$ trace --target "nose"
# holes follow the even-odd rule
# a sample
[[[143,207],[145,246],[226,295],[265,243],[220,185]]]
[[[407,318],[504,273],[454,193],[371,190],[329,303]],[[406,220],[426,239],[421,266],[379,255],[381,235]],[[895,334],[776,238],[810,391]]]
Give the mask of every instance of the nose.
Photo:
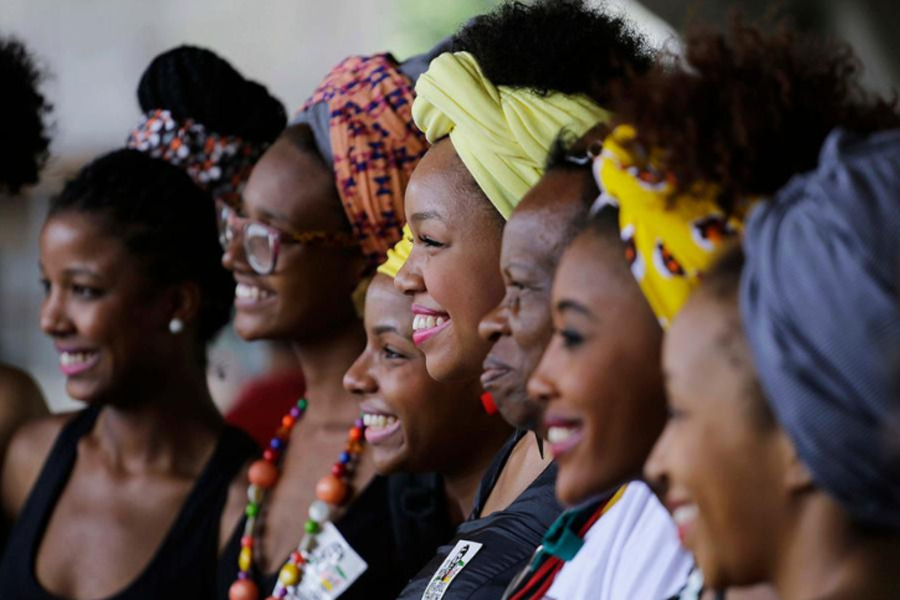
[[[425,287],[424,280],[421,273],[421,254],[420,245],[414,244],[409,256],[404,264],[395,276],[394,281],[395,288],[405,294],[411,296],[425,291]]]
[[[644,477],[646,481],[659,497],[664,497],[668,490],[669,486],[669,479],[668,466],[666,458],[669,454],[668,446],[671,428],[667,425],[662,434],[654,446],[644,466]]]
[[[505,297],[504,300],[484,317],[479,324],[479,333],[482,338],[489,342],[496,342],[500,337],[511,336],[511,331],[509,325],[509,314],[507,301]]]
[[[370,362],[368,358],[369,350],[365,350],[350,367],[343,377],[343,385],[346,391],[351,393],[360,395],[369,394],[376,392],[378,388],[377,382],[375,378],[371,376],[370,369]]]
[[[48,335],[57,337],[71,332],[73,328],[66,312],[65,303],[61,293],[57,290],[51,289],[44,298],[41,308],[40,317],[40,326],[43,332]]]
[[[235,234],[231,236],[224,248],[221,261],[224,268],[232,272],[242,272],[252,270],[247,263],[243,248],[242,237],[239,231],[235,231]]]
[[[527,392],[529,397],[541,404],[545,410],[548,404],[559,395],[555,379],[555,375],[553,365],[553,350],[554,344],[551,342],[540,361],[537,367],[527,382]]]

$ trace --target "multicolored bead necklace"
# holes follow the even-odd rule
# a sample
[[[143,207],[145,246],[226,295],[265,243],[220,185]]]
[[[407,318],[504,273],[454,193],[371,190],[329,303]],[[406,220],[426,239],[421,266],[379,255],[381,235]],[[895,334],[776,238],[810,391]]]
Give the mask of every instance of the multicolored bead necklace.
[[[349,501],[351,494],[350,479],[363,449],[365,425],[361,419],[357,419],[348,434],[347,446],[331,469],[331,473],[322,478],[316,485],[317,500],[311,503],[308,512],[309,517],[304,526],[304,535],[296,549],[282,567],[279,573],[278,581],[269,600],[285,598],[293,587],[301,582],[308,557],[315,548],[317,535],[334,514]],[[301,398],[281,420],[281,425],[270,442],[261,459],[254,462],[248,472],[249,484],[247,494],[246,519],[238,562],[238,577],[229,590],[229,600],[259,600],[259,590],[251,575],[254,563],[253,550],[255,543],[256,526],[259,519],[262,504],[266,496],[275,486],[279,477],[279,465],[294,426],[305,414],[308,404],[306,398]]]

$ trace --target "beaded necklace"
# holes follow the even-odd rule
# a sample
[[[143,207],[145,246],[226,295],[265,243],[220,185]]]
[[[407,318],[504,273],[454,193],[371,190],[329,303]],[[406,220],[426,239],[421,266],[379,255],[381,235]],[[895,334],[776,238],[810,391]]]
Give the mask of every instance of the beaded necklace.
[[[317,500],[311,503],[308,510],[309,517],[304,525],[304,534],[299,544],[279,571],[278,581],[269,600],[285,598],[291,589],[301,582],[309,555],[315,548],[317,535],[334,514],[349,501],[351,493],[349,481],[363,449],[365,424],[358,418],[348,433],[347,447],[340,454],[330,473],[322,478],[316,485]],[[241,542],[241,549],[238,560],[238,577],[229,589],[229,600],[259,600],[259,590],[251,575],[254,562],[253,552],[256,531],[262,504],[266,496],[275,486],[279,477],[279,465],[294,425],[304,416],[309,402],[302,397],[281,420],[281,424],[263,454],[263,458],[255,461],[249,468],[248,477],[250,484],[247,491],[248,501],[245,512],[247,517]]]

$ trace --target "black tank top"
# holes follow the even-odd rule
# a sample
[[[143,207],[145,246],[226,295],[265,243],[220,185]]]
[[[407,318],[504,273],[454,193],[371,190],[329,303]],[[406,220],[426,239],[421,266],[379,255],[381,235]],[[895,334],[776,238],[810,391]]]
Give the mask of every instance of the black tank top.
[[[258,452],[258,447],[246,434],[232,427],[226,427],[220,437],[212,456],[194,485],[171,528],[153,557],[141,573],[121,591],[110,596],[106,600],[146,600],[164,598],[214,598],[220,519],[230,483],[244,463]],[[79,440],[93,428],[100,410],[92,406],[78,413],[66,424],[57,438],[28,499],[10,533],[0,566],[0,595],[5,600],[61,600],[41,587],[35,575],[37,552],[55,506],[68,481],[75,464]]]

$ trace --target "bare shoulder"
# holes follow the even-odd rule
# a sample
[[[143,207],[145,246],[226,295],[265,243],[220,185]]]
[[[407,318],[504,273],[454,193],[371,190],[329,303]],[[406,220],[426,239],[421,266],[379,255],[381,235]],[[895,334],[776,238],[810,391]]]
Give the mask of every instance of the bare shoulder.
[[[11,366],[0,364],[0,436],[11,434],[21,423],[29,419],[47,415],[48,411],[46,404],[40,389],[36,383],[27,373]],[[6,436],[0,439],[0,443],[6,440]]]
[[[28,421],[19,427],[12,436],[3,461],[2,473],[0,473],[0,498],[5,518],[14,518],[22,507],[36,481],[56,438],[65,424],[71,419],[74,413],[69,414],[46,416]]]

